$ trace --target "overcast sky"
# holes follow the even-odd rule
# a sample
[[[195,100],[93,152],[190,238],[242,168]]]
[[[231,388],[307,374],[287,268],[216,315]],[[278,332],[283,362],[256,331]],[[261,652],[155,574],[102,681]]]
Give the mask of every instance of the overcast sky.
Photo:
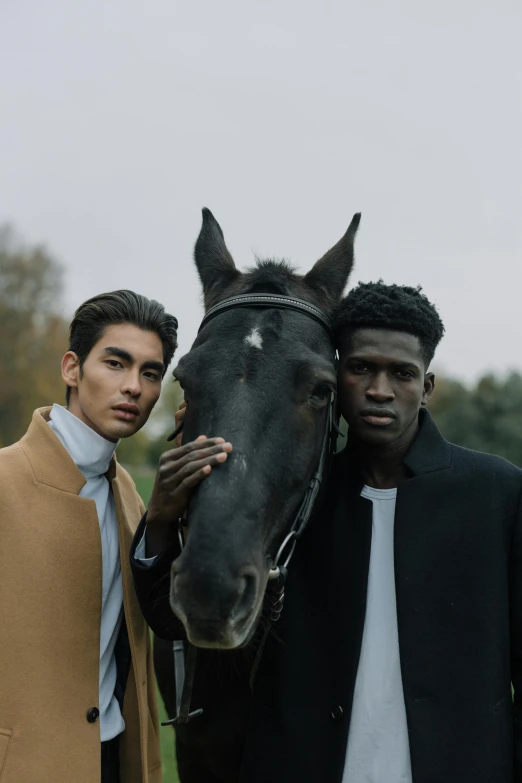
[[[66,306],[70,312],[89,295],[126,286],[162,301],[180,320],[180,352],[188,350],[202,313],[200,290],[191,254],[200,224],[202,205],[212,208],[239,268],[252,264],[253,253],[289,257],[305,272],[344,232],[354,212],[363,211],[352,283],[382,278],[387,282],[420,284],[439,308],[448,332],[438,352],[438,368],[471,381],[485,370],[522,369],[521,283],[522,279],[522,5],[519,0],[394,0],[202,0],[90,0],[81,4],[54,0],[0,0],[0,220],[11,220],[28,242],[44,242],[67,269]]]

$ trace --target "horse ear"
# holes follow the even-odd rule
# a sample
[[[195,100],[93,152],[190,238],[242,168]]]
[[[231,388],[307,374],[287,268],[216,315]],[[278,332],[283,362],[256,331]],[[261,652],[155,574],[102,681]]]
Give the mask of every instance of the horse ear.
[[[304,278],[305,283],[325,296],[329,307],[336,305],[340,300],[354,263],[354,242],[362,213],[355,213],[345,234],[338,243],[331,248],[314,266]]]
[[[240,273],[235,266],[234,262],[226,246],[222,229],[209,209],[202,208],[203,222],[194,250],[194,258],[203,288],[205,305],[208,308],[218,294],[232,282]]]

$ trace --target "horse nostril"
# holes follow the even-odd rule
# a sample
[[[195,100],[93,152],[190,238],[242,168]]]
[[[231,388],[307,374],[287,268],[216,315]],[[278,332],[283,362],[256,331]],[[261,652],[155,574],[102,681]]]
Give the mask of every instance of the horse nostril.
[[[251,567],[246,567],[240,572],[239,579],[242,585],[236,606],[236,614],[242,615],[246,615],[250,613],[256,601],[258,585],[258,576],[256,571]]]

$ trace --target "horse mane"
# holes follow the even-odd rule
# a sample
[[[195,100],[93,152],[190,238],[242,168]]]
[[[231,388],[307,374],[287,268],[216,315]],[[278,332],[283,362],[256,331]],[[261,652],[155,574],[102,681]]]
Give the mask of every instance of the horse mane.
[[[265,290],[283,294],[288,292],[290,286],[295,284],[300,278],[297,274],[294,266],[287,260],[271,258],[267,259],[260,259],[256,258],[256,266],[246,268],[242,282],[243,286],[250,291],[259,290]]]
[[[338,296],[333,297],[326,292],[308,285],[306,276],[298,273],[296,268],[287,259],[267,258],[262,259],[256,258],[256,265],[245,269],[243,273],[238,273],[234,280],[226,286],[217,290],[213,296],[208,297],[207,308],[227,297],[250,293],[263,293],[296,296],[311,302],[322,309],[328,314],[338,302]]]

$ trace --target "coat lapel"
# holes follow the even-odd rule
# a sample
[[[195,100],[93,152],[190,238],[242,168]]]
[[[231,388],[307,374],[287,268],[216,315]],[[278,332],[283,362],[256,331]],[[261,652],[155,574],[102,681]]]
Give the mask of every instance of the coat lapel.
[[[125,615],[134,666],[138,665],[136,650],[141,646],[146,644],[147,628],[142,616],[136,596],[131,571],[129,554],[131,550],[132,540],[142,514],[139,506],[137,493],[133,483],[114,459],[107,475],[111,481],[115,502],[118,525],[120,548],[120,555]],[[140,682],[145,675],[145,671],[146,670],[135,671],[136,682]],[[140,667],[145,662],[140,660]]]
[[[364,483],[353,444],[349,443],[344,452],[337,456],[330,480],[324,519],[331,519],[331,586],[329,604],[333,609],[331,628],[336,639],[335,650],[338,693],[344,695],[344,701],[350,713],[358,666],[365,620],[368,578],[372,536],[372,502],[359,495]],[[395,554],[397,592],[399,637],[403,631],[405,620],[401,614],[402,591],[407,591],[411,569],[416,567],[414,551],[418,552],[419,538],[429,547],[429,513],[421,520],[422,512],[419,508],[419,483],[425,474],[446,469],[451,463],[451,447],[442,436],[426,410],[421,410],[419,416],[419,432],[405,460],[411,478],[399,485],[395,521]]]
[[[51,428],[48,423],[51,406],[35,410],[28,430],[19,443],[30,464],[37,482],[77,496],[87,481]],[[136,526],[141,516],[136,491],[131,481],[125,475],[113,455],[107,475],[112,487],[114,495],[120,544],[120,554],[124,592],[126,596],[126,612],[134,628],[140,628],[142,623],[133,588],[128,556]],[[92,503],[94,509],[94,501],[87,501],[83,498],[78,498],[79,508],[78,514],[82,514],[84,503]],[[99,528],[97,528],[97,536],[99,541]]]
[[[120,544],[123,551],[127,553],[126,560],[131,549],[132,540],[138,523],[142,515],[139,507],[136,490],[133,484],[127,479],[122,478],[122,471],[115,457],[113,457],[107,476],[112,486],[115,502],[119,528]]]
[[[331,574],[329,604],[332,614],[331,628],[335,636],[334,653],[337,659],[335,668],[336,676],[335,691],[345,712],[350,711],[360,652],[366,608],[366,599],[372,532],[372,504],[360,495],[362,480],[360,472],[348,448],[344,453],[338,456],[331,478],[329,497],[333,500],[326,514],[331,520],[330,570]]]
[[[56,489],[78,495],[87,481],[49,425],[51,407],[45,407],[36,410],[33,414],[32,420],[27,432],[20,441],[20,445],[31,465],[35,478],[38,483],[50,486]]]
[[[421,409],[419,413],[419,431],[405,459],[404,463],[414,476],[444,469],[449,467],[451,463],[451,445],[444,439],[427,409]]]
[[[440,585],[439,561],[437,557],[439,536],[445,534],[441,530],[440,508],[445,502],[445,493],[441,493],[440,473],[451,467],[451,448],[449,443],[443,438],[428,412],[424,410],[420,413],[419,432],[405,460],[405,464],[411,474],[410,478],[399,485],[395,512],[394,547],[395,579],[399,646],[404,698],[410,738],[410,752],[413,774],[417,776],[424,762],[419,751],[422,746],[420,726],[429,721],[437,690],[434,681],[436,670],[426,650],[435,650],[440,644],[440,640],[433,636],[434,625],[430,622],[428,609],[434,584]]]

